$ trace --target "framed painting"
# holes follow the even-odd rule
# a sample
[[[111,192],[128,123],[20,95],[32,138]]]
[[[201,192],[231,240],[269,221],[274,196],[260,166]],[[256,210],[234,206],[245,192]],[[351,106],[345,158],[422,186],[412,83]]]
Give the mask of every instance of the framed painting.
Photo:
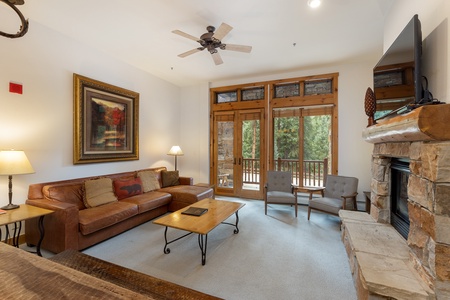
[[[105,162],[131,160],[135,160],[139,159],[138,129],[139,103],[139,93],[111,85],[76,74],[73,75],[74,87],[74,139],[73,162],[75,164]]]

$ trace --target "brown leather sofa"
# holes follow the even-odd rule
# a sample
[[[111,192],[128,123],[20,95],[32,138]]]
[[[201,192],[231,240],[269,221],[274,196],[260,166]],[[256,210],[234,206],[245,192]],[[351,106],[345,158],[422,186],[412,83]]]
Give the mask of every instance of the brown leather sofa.
[[[164,187],[156,190],[132,196],[113,202],[94,207],[87,208],[83,200],[83,185],[86,180],[108,177],[115,181],[124,178],[136,177],[138,172],[150,170],[154,171],[159,182],[162,187],[161,172],[167,171],[165,167],[161,167],[128,172],[118,173],[59,181],[33,184],[29,185],[28,197],[26,204],[53,210],[52,214],[46,216],[44,220],[45,237],[40,247],[54,253],[58,253],[68,249],[81,250],[93,245],[166,213],[180,209],[197,201],[215,196],[213,189],[208,187],[193,185],[193,177],[179,177],[179,185]],[[37,218],[25,221],[25,237],[27,245],[37,245],[40,235]]]

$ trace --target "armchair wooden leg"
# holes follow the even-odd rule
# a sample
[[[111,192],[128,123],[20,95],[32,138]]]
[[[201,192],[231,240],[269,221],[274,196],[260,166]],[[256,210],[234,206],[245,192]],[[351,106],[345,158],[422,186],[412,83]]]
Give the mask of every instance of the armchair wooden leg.
[[[298,204],[296,201],[295,206],[295,216],[297,219],[298,211]]]
[[[307,219],[310,220],[310,217],[311,209],[312,208],[308,207],[308,215]]]

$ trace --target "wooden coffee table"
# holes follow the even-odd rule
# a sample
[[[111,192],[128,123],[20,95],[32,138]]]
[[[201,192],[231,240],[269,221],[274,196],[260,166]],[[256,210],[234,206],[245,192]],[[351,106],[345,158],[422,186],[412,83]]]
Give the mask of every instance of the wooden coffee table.
[[[157,219],[152,223],[164,226],[166,226],[164,236],[165,240],[164,253],[169,255],[170,251],[168,245],[193,233],[198,234],[198,241],[201,252],[202,260],[202,265],[205,265],[206,261],[207,239],[208,233],[220,224],[230,225],[235,227],[234,232],[236,235],[239,231],[238,226],[239,219],[238,212],[245,204],[241,203],[207,198],[193,204],[189,206]],[[190,232],[168,242],[167,233],[169,227],[182,230]],[[209,210],[201,216],[195,216],[182,214],[182,212],[188,209],[189,207],[204,208]],[[233,214],[235,214],[236,220],[234,224],[225,222],[223,222]]]

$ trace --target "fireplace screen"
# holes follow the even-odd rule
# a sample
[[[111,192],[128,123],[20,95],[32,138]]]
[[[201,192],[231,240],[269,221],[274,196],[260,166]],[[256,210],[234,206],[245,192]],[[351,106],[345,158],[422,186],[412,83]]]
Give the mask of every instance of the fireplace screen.
[[[409,176],[410,172],[409,167],[409,161],[400,159],[392,159],[391,164],[391,224],[406,240],[408,236],[409,229],[408,200],[407,189]]]

